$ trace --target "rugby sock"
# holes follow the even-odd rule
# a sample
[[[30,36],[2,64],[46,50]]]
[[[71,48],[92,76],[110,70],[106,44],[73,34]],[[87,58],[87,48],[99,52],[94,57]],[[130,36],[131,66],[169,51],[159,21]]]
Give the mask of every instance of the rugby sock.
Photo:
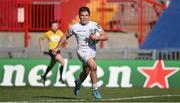
[[[61,66],[60,69],[60,77],[62,80],[62,75],[64,66]]]
[[[96,83],[92,85],[93,90],[97,90],[98,89],[97,84],[98,83]]]
[[[46,79],[46,76],[51,69],[51,67],[49,65],[48,68],[46,70],[45,74],[43,75]]]

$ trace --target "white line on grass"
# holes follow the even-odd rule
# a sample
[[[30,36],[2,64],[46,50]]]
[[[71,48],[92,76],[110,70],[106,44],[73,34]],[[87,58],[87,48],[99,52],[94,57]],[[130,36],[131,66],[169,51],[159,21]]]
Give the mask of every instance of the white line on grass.
[[[81,99],[77,99],[79,100],[73,99],[60,99],[52,100],[54,99],[50,99],[46,100],[38,100],[41,102],[85,102],[89,100]]]
[[[153,96],[140,96],[130,97],[120,98],[106,99],[100,99],[99,103],[100,102],[102,102],[105,101],[103,102],[108,101],[116,101],[127,100],[131,100],[146,99],[154,98],[163,97],[180,97],[180,95],[157,95]],[[67,99],[62,99],[64,100],[60,99],[62,100],[58,99],[59,100],[55,99],[57,100],[47,99],[49,100],[40,100],[40,102],[88,102],[88,100],[84,99],[77,99],[79,100],[75,99],[71,99],[69,100]]]
[[[100,99],[103,101],[112,101],[125,100],[132,100],[143,99],[152,98],[165,97],[179,97],[180,95],[157,95],[155,96],[141,96],[131,97],[121,98],[107,99]]]
[[[127,100],[131,100],[146,99],[154,98],[163,97],[180,97],[180,95],[157,95],[153,96],[138,96],[130,97],[120,98],[106,99],[100,99],[100,101],[95,101],[98,102],[102,102],[113,101],[111,102],[116,101]],[[33,101],[38,103],[51,102],[71,102],[75,103],[78,102],[76,103],[83,102],[94,102],[90,100],[90,101],[86,99],[57,99],[55,100],[51,99],[47,99],[49,100],[45,100]],[[21,102],[7,102],[10,103],[30,103],[30,101],[23,101]],[[1,101],[0,103],[2,103]],[[4,101],[3,103],[5,103]]]

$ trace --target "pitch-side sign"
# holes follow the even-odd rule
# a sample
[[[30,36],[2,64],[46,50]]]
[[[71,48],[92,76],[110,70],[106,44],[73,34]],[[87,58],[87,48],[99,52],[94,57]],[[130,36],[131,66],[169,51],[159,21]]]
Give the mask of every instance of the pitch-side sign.
[[[180,66],[180,62],[178,61],[164,61],[162,60],[152,61],[130,60],[97,60],[97,65],[98,83],[97,81],[98,86],[113,87],[122,87],[126,88],[139,87],[150,88],[157,87],[161,88],[180,87],[179,77],[180,73],[179,70]],[[38,59],[1,59],[0,66],[0,86],[44,86],[41,80],[41,76],[45,71],[47,67],[48,63],[48,60]],[[66,82],[63,84],[59,82],[59,70],[60,64],[58,64],[48,73],[46,83],[45,81],[45,86],[66,87],[71,87],[75,86],[74,81],[78,76],[81,71],[82,71],[81,64],[78,60],[74,59],[66,59],[65,61],[65,65],[63,74],[63,78]],[[82,85],[85,87],[91,87],[91,81],[89,75]]]

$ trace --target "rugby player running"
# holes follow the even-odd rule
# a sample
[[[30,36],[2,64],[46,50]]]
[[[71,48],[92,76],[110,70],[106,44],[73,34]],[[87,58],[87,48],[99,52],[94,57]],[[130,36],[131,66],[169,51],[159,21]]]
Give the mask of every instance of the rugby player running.
[[[108,40],[108,36],[99,24],[93,21],[90,21],[90,11],[88,7],[80,7],[79,10],[79,16],[80,22],[76,23],[73,25],[69,27],[66,37],[59,43],[58,48],[57,48],[52,51],[56,52],[63,42],[73,35],[74,35],[77,41],[77,54],[79,59],[82,63],[83,67],[83,71],[80,73],[79,78],[78,77],[75,81],[74,93],[76,96],[79,95],[81,85],[88,75],[89,73],[90,75],[90,76],[92,84],[92,94],[96,99],[100,99],[102,98],[98,89],[97,82],[97,65],[95,61],[96,53],[96,45],[97,41],[104,41]],[[96,29],[97,30],[100,32],[100,36],[92,35],[95,34]]]

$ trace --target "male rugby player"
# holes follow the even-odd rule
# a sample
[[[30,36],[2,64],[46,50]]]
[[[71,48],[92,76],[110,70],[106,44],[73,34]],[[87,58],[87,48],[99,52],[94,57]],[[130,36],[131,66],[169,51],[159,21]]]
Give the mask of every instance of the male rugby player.
[[[89,73],[91,78],[92,84],[92,94],[96,99],[100,99],[102,98],[98,89],[97,82],[97,65],[95,61],[96,53],[96,41],[103,41],[108,40],[108,37],[100,25],[95,22],[91,21],[90,20],[90,11],[88,7],[80,7],[79,10],[79,16],[80,22],[77,23],[69,27],[66,37],[61,41],[60,42],[58,47],[60,47],[63,41],[64,41],[73,35],[76,37],[77,43],[78,44],[77,49],[77,54],[79,58],[83,65],[83,71],[80,73],[79,78],[78,77],[75,81],[74,93],[76,96],[79,95],[80,91],[80,87],[81,85],[88,75]],[[94,35],[96,30],[98,30],[100,34],[100,36]],[[56,52],[56,50],[53,51]]]

